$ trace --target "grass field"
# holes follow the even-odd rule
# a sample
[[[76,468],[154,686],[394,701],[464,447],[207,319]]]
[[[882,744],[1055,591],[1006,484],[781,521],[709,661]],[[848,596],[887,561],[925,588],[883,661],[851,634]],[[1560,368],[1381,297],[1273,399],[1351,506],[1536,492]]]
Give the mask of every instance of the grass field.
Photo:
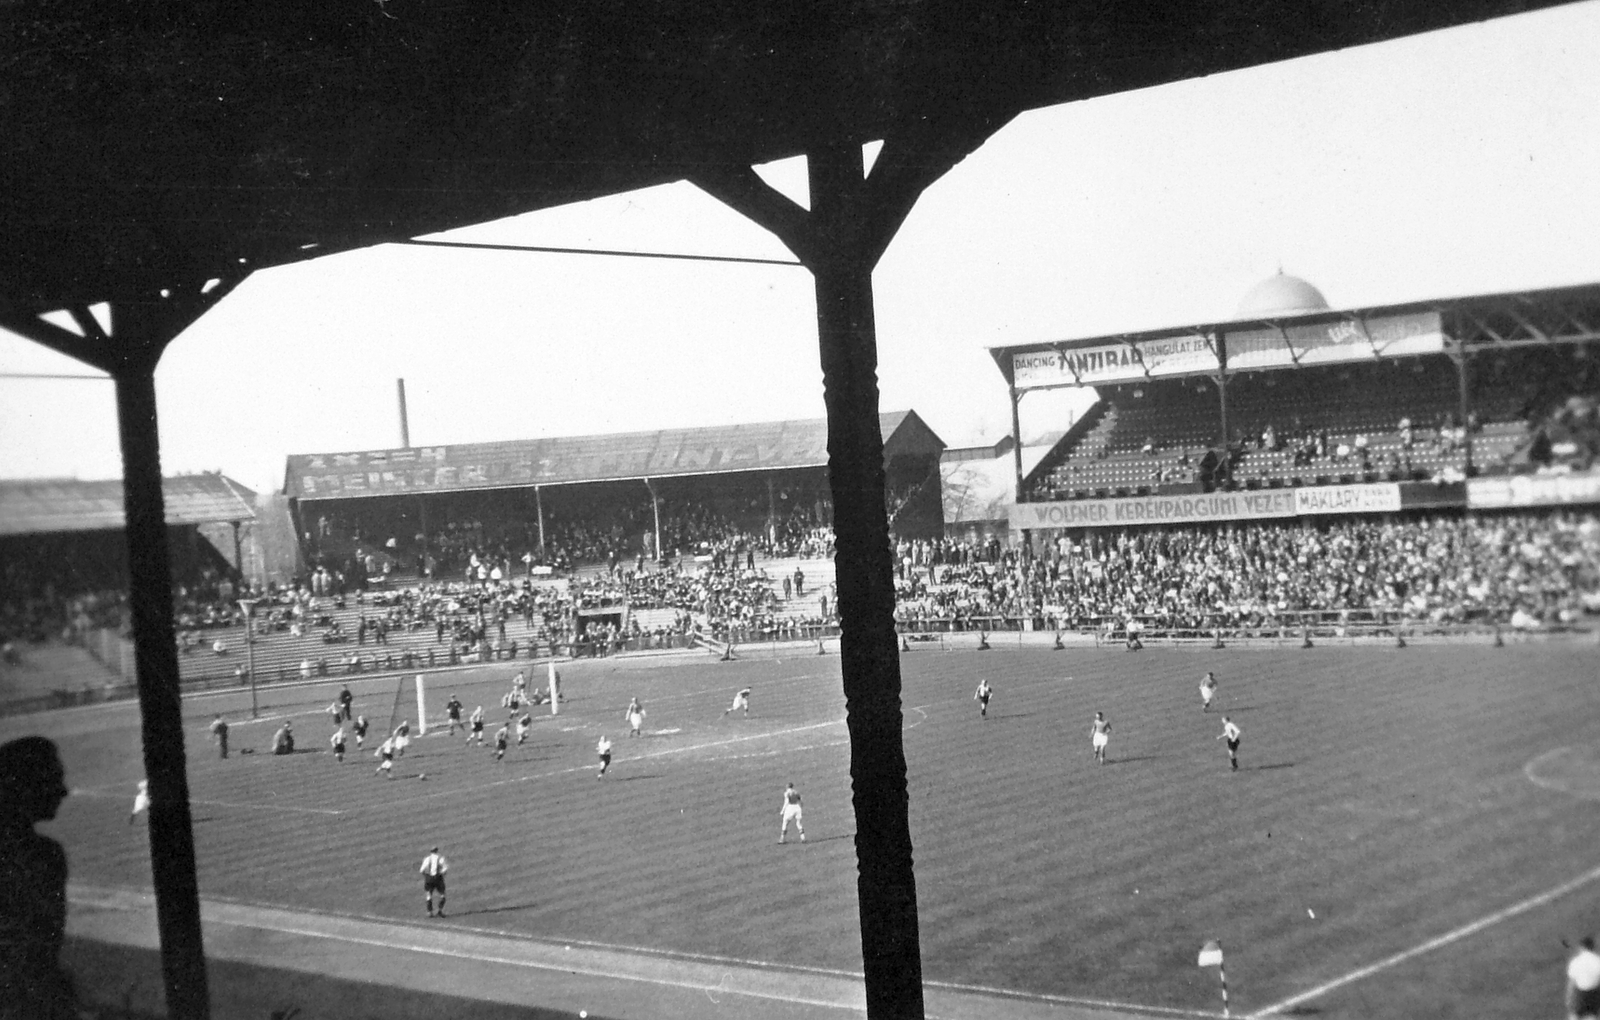
[[[1342,1017],[1559,1016],[1564,939],[1600,928],[1600,752],[1598,650],[1585,644],[1386,649],[917,652],[903,656],[905,725],[926,979],[1198,1016],[1219,1012],[1216,972],[1194,966],[1202,942],[1222,940],[1234,1010]],[[433,731],[415,740],[389,782],[374,776],[371,749],[335,764],[321,711],[339,685],[262,692],[262,721],[249,723],[247,695],[188,701],[189,762],[204,894],[375,917],[421,918],[418,861],[437,842],[451,859],[449,925],[806,967],[860,971],[852,818],[837,656],[769,661],[598,661],[561,666],[569,701],[558,718],[536,712],[533,736],[504,759]],[[126,822],[139,764],[136,714],[109,706],[0,720],[0,733],[44,732],[60,742],[74,791],[51,830],[68,848],[75,880],[147,887],[150,871],[143,823]],[[430,717],[437,720],[450,690],[498,724],[511,669],[504,665],[430,680]],[[203,735],[214,710],[234,719],[233,748],[262,747],[282,716],[291,714],[304,751],[288,758],[239,754],[220,762]],[[1203,715],[1195,685],[1208,668],[1221,678],[1220,706],[1243,728],[1240,772],[1229,772],[1218,710]],[[776,845],[780,793],[788,780],[804,793],[808,844]],[[358,711],[386,724],[396,684],[391,678],[355,684]],[[1087,729],[1096,709],[1114,724],[1109,765],[1092,762]],[[628,740],[621,713],[635,693],[648,709],[645,738]],[[617,743],[613,775],[596,782],[594,744],[603,731]],[[980,720],[971,690],[983,675],[998,689],[988,718]],[[751,716],[721,716],[736,688],[753,687]],[[1443,936],[1443,945],[1394,960]]]

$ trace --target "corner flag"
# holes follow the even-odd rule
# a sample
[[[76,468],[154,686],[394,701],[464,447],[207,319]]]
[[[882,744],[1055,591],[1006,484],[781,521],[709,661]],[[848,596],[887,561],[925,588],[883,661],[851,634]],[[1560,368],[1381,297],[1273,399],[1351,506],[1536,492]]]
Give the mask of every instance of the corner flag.
[[[1203,945],[1198,957],[1198,965],[1202,967],[1218,966],[1224,1017],[1230,1017],[1228,995],[1222,949],[1218,941],[1212,940]]]

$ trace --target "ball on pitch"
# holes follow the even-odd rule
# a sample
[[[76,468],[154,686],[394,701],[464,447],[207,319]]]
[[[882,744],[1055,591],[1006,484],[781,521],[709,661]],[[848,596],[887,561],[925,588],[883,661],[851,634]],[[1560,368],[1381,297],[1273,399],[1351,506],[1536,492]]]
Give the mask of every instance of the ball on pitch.
[[[426,773],[419,773],[418,778],[420,780],[426,780]]]

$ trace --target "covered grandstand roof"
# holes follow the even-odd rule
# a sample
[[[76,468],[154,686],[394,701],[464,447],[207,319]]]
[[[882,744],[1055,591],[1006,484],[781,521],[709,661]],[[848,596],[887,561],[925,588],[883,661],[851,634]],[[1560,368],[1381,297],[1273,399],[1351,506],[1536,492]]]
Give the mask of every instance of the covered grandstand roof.
[[[0,480],[0,536],[40,534],[121,529],[125,524],[123,480],[28,479],[24,480]],[[223,475],[206,473],[165,478],[163,483],[166,517],[168,525],[192,525],[253,520],[255,492]]]
[[[287,460],[285,494],[302,499],[358,498],[425,492],[445,492],[667,477],[825,467],[828,461],[826,418],[738,425],[336,453],[291,455]],[[886,461],[895,456],[925,454],[937,457],[945,446],[914,410],[880,414]]]
[[[1137,331],[993,346],[988,350],[1009,383],[1019,390],[1134,382],[1149,379],[1216,374],[1221,350],[1225,345],[1228,371],[1269,369],[1435,353],[1454,343],[1468,350],[1546,343],[1589,343],[1600,339],[1600,284],[1424,300],[1387,305],[1336,309],[1313,307],[1323,297],[1311,284],[1281,274],[1256,285],[1245,297],[1236,318]]]

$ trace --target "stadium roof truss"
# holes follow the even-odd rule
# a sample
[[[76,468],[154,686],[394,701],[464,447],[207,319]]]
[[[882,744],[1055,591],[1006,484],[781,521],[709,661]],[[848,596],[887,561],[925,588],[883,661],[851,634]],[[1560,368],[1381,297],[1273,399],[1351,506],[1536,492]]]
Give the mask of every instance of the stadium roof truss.
[[[1584,286],[1545,292],[1497,295],[1466,302],[1449,311],[1454,324],[1450,332],[1462,349],[1469,353],[1479,350],[1589,343],[1600,339],[1600,286]]]
[[[5,87],[0,102],[0,325],[112,374],[123,453],[130,585],[166,1003],[172,1017],[210,1016],[174,642],[153,374],[163,350],[178,334],[254,270],[684,179],[773,232],[814,275],[835,516],[843,683],[851,744],[874,750],[852,756],[864,973],[868,1016],[922,1016],[922,975],[906,787],[878,399],[872,270],[923,191],[1020,112],[1552,6],[1554,0],[1389,0],[1385,2],[1220,0],[1207,4],[1002,1],[980,6],[912,0],[762,6],[731,0],[676,4],[613,0],[442,4],[413,0],[334,0],[312,4],[76,4],[19,0],[0,9]],[[809,209],[768,187],[752,166],[801,153],[807,157]],[[861,145],[884,142],[868,174]],[[75,329],[40,317],[67,309]],[[110,310],[104,326],[89,309],[102,301]]]

